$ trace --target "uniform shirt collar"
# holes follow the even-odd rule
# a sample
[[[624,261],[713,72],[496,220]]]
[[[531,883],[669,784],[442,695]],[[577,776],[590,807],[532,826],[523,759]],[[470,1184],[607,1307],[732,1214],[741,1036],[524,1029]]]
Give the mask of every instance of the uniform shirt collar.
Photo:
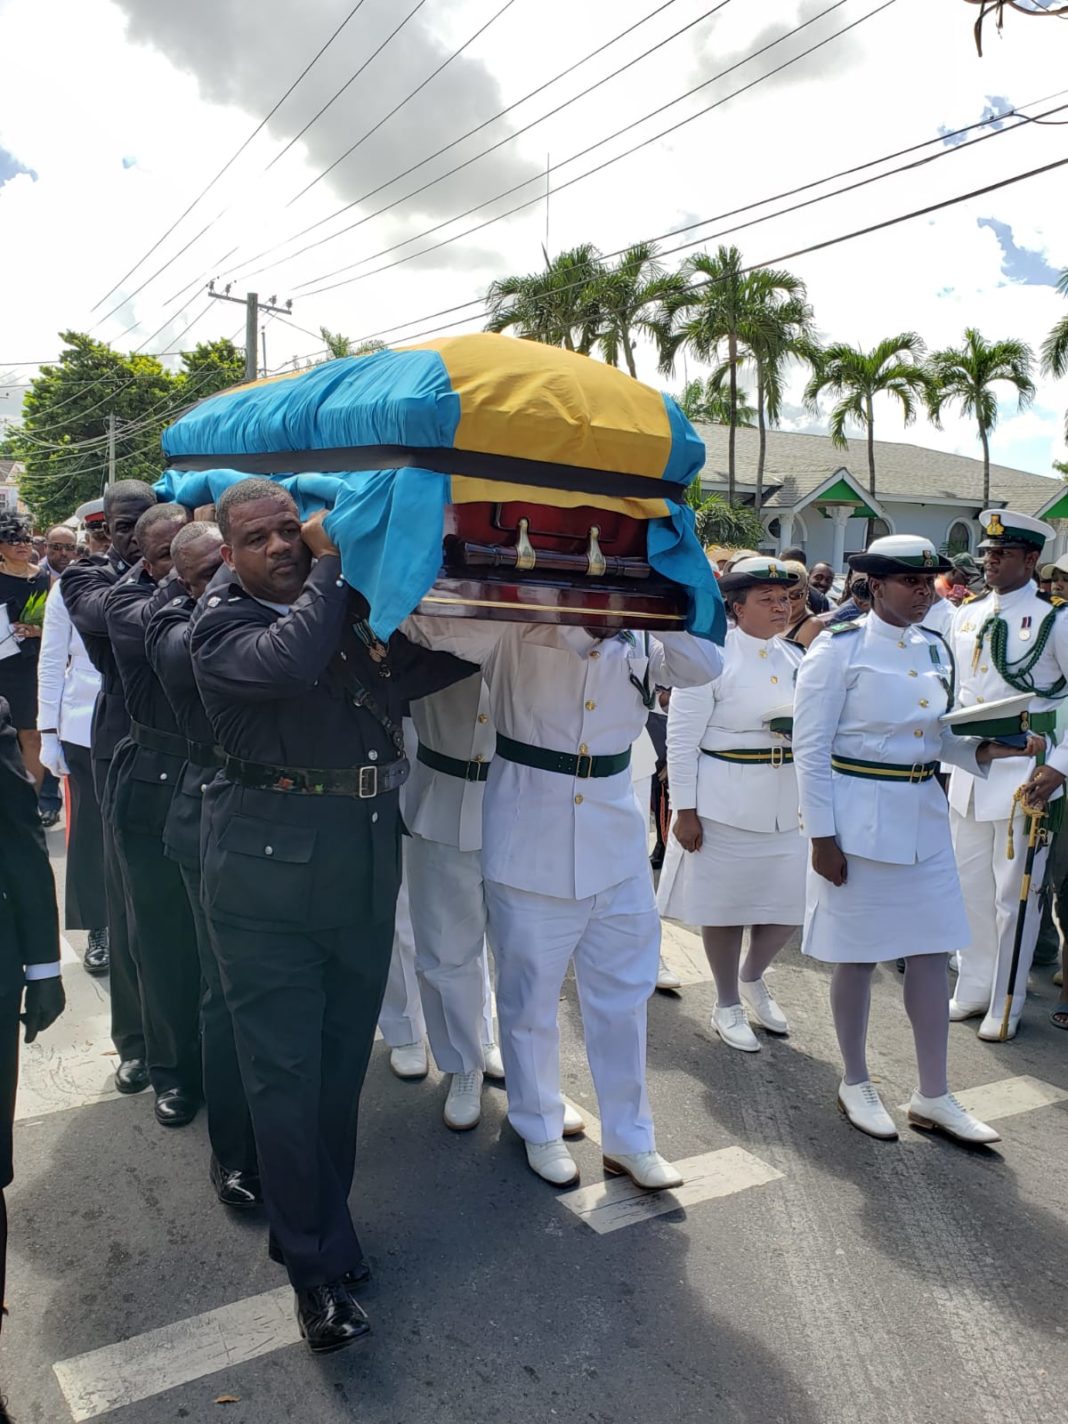
[[[1008,593],[993,592],[993,596],[996,606],[1003,609],[1013,607],[1016,603],[1026,601],[1031,595],[1037,595],[1037,587],[1032,580],[1021,587]]]
[[[908,625],[904,627],[900,627],[890,624],[878,616],[873,609],[866,616],[866,622],[876,636],[895,641],[900,641],[908,634],[920,625]]]
[[[745,632],[739,625],[735,624],[733,629],[736,640],[740,641],[744,647],[754,651],[759,650],[769,651],[774,646],[778,646],[778,635],[774,635],[770,638],[765,639],[756,637]]]

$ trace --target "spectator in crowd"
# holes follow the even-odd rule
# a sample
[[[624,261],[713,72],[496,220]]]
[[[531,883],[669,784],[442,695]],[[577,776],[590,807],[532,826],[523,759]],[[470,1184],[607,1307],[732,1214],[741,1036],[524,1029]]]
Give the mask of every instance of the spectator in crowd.
[[[0,695],[7,700],[24,762],[39,791],[44,771],[40,761],[40,738],[37,728],[37,669],[44,601],[50,586],[49,575],[41,572],[31,560],[32,545],[29,530],[18,516],[0,512]]]
[[[788,588],[789,606],[789,624],[783,636],[785,641],[804,651],[823,630],[823,625],[809,602],[810,588],[808,571],[800,561],[783,561],[786,567],[798,580]],[[820,594],[821,601],[826,605],[827,600]]]
[[[806,595],[809,610],[814,614],[822,614],[828,612],[831,606],[828,595],[834,581],[834,572],[830,565],[824,562],[817,563],[809,574],[807,567],[807,557],[801,546],[793,546],[782,551],[779,557],[784,563],[800,565],[805,571]]]
[[[59,525],[49,530],[45,543],[45,556],[39,564],[40,571],[46,573],[53,579],[58,578],[77,556],[77,542],[74,532],[65,525]]]
[[[871,593],[867,578],[852,571],[847,579],[840,603],[822,618],[825,623],[833,625],[854,620],[869,612],[871,607]]]

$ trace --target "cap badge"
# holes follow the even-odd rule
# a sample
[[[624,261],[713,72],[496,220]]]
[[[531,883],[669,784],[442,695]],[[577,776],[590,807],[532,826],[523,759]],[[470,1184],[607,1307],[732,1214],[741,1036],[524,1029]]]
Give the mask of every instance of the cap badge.
[[[987,534],[992,537],[1004,537],[1006,531],[999,515],[995,512],[991,517],[986,527]]]
[[[927,567],[933,566],[937,563],[934,553],[930,550],[925,549],[922,556],[923,566]]]

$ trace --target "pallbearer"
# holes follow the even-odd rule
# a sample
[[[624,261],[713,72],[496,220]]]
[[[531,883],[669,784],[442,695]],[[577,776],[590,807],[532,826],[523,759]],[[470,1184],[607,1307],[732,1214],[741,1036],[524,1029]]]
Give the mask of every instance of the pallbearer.
[[[1037,772],[1044,797],[1058,791],[1068,769],[1068,747],[1052,744],[1057,706],[1068,689],[1068,626],[1064,605],[1051,606],[1032,579],[1043,548],[1056,532],[1044,522],[1010,510],[986,510],[979,517],[985,532],[981,545],[989,593],[962,606],[953,617],[949,635],[959,679],[958,704],[962,709],[1027,693],[1031,699],[1027,723],[1040,751],[1038,760],[995,766],[986,780],[976,780],[966,769],[954,769],[949,788],[953,841],[970,923],[970,945],[962,952],[951,1017],[956,1020],[980,1017],[979,1037],[992,1041],[999,1040],[1023,876],[1024,855],[1008,856],[1010,825],[1021,845],[1026,841],[1025,819],[1013,795],[1032,772]],[[1048,851],[1044,847],[1037,853],[1007,1035],[1011,1039],[1017,1031],[1041,917],[1038,902]]]
[[[971,1116],[947,1090],[948,951],[968,941],[967,921],[951,845],[946,801],[935,775],[942,760],[967,767],[978,777],[995,758],[1017,755],[1011,748],[954,735],[939,721],[953,701],[953,673],[948,650],[940,637],[919,627],[931,604],[934,576],[950,567],[926,539],[905,535],[882,538],[849,560],[852,570],[870,578],[873,610],[859,621],[835,625],[812,644],[797,677],[792,738],[804,830],[813,845],[802,951],[833,965],[831,1004],[844,1066],[837,1102],[854,1126],[874,1137],[896,1139],[897,1129],[871,1081],[865,1054],[872,974],[877,964],[905,956],[904,1000],[914,1035],[920,1085],[909,1106],[909,1120],[918,1127],[937,1128],[971,1144],[997,1141],[998,1134]]]
[[[764,983],[763,974],[804,916],[805,846],[798,829],[797,790],[789,743],[769,725],[769,713],[790,701],[801,652],[783,640],[790,612],[789,588],[800,580],[784,563],[768,557],[742,559],[720,582],[720,590],[735,621],[725,640],[723,670],[713,683],[673,691],[668,718],[668,772],[675,815],[658,894],[659,910],[667,917],[699,925],[718,993],[711,1024],[726,1045],[753,1053],[761,1047],[748,1022],[750,1016],[772,1034],[788,1033],[788,1021]],[[750,927],[749,951],[739,969],[744,928]]]

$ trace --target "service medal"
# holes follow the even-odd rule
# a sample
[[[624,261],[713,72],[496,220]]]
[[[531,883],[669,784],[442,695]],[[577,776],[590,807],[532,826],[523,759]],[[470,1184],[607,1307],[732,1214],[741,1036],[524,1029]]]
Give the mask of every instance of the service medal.
[[[1031,626],[1032,620],[1031,616],[1024,616],[1021,621],[1021,626],[1019,635],[1022,641],[1028,641],[1031,637]]]

